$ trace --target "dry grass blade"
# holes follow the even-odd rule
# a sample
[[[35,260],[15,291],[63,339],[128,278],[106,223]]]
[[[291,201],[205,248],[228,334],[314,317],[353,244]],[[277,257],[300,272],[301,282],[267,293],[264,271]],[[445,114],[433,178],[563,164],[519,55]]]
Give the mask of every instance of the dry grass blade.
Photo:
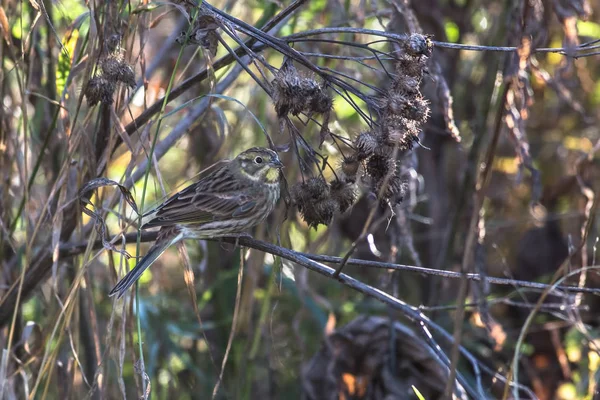
[[[106,225],[103,218],[96,211],[88,209],[86,205],[90,205],[94,209],[96,208],[86,195],[90,191],[107,186],[117,186],[126,201],[139,216],[137,205],[130,191],[124,186],[116,182],[106,178],[97,178],[89,181],[80,189],[78,197],[80,202],[82,205],[82,211],[89,216],[94,219],[97,231],[100,236],[105,249],[117,252],[123,255],[128,259],[132,257],[127,251],[118,248],[112,243],[106,240]]]
[[[578,398],[592,398],[596,390],[600,280],[595,262],[598,238],[589,236],[597,224],[598,87],[600,46],[589,0],[459,2],[391,0],[354,2],[291,0],[287,6],[279,2],[183,1],[176,4],[138,2],[4,2],[0,7],[0,317],[0,398],[123,398],[130,397],[275,398],[304,389],[306,398],[501,398],[503,391],[514,398],[559,398],[568,388]],[[212,240],[179,244],[180,256],[165,251],[129,302],[115,303],[106,295],[116,278],[136,264],[129,254],[148,254],[146,242],[155,241],[158,231],[143,228],[128,232],[145,209],[210,171],[196,172],[254,146],[275,149],[285,167],[278,208],[246,237],[219,240],[243,246],[240,266],[237,251]],[[303,362],[322,341],[323,331],[329,335],[299,383]],[[184,282],[177,270],[177,259],[184,261]]]
[[[240,253],[240,265],[237,278],[237,285],[235,303],[233,314],[232,322],[226,348],[221,365],[219,375],[212,392],[212,400],[215,400],[222,382],[225,369],[233,341],[233,339],[237,329],[237,325],[239,318],[240,306],[242,287],[242,281],[244,272],[245,258],[243,249]]]

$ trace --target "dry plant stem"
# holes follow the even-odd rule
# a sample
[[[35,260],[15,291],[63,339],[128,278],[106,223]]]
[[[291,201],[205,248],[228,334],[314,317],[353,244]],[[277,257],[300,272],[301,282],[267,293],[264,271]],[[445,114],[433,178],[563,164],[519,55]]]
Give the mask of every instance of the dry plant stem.
[[[12,319],[9,330],[6,348],[3,352],[0,361],[0,380],[5,381],[5,375],[7,371],[8,356],[11,352],[16,326],[17,318],[19,307],[18,307],[24,287],[24,284],[28,262],[32,257],[26,249],[24,256],[24,260],[19,277],[18,287],[14,310],[12,310]],[[29,128],[27,111],[25,102],[21,100],[20,105],[23,118],[23,161],[24,175],[21,180],[23,182],[27,181],[27,167],[28,163],[27,158],[28,155],[27,150],[29,147],[27,138]],[[23,84],[22,75],[19,68],[14,68],[19,91],[22,99],[26,99],[25,91]],[[19,61],[14,53],[12,46],[9,45],[4,48],[7,50],[15,65],[19,65]],[[23,194],[23,203],[25,203],[29,197],[29,187],[25,186]],[[27,242],[29,234],[27,225],[28,219],[25,219],[25,241]],[[3,396],[3,385],[0,389],[0,397]],[[22,50],[22,56],[25,57],[25,52]],[[25,64],[23,57],[22,63]]]
[[[478,232],[478,228],[486,189],[488,185],[491,174],[492,167],[501,130],[506,100],[510,87],[510,83],[506,83],[502,95],[497,107],[494,124],[494,128],[492,140],[487,150],[479,176],[477,177],[476,190],[473,195],[473,206],[467,238],[461,266],[462,277],[460,283],[459,292],[457,302],[457,308],[454,320],[454,343],[451,352],[451,359],[452,363],[450,373],[450,378],[453,378],[457,367],[459,355],[458,347],[461,343],[464,314],[464,305],[467,294],[468,287],[466,274],[470,272],[474,259],[474,254]],[[446,397],[450,396],[452,387],[448,383],[445,392]]]
[[[377,289],[367,285],[342,273],[338,278],[341,283],[400,311],[410,319],[417,322],[421,328],[429,327],[446,339],[449,343],[453,342],[452,336],[428,318],[417,309]],[[328,262],[337,263],[341,262],[341,258],[337,257],[319,256],[308,255],[268,243],[256,240],[249,237],[227,238],[219,239],[232,243],[237,240],[241,246],[252,248],[284,258],[325,276],[332,277],[334,270],[318,262],[311,260],[309,256]],[[483,366],[479,366],[476,360],[468,351],[461,347],[460,351],[473,365],[477,377],[480,377],[479,367],[500,379],[503,378]],[[388,268],[395,264],[355,260],[349,260],[347,264],[366,265],[374,265],[380,268]],[[60,257],[65,257],[80,253],[84,245],[64,247]],[[142,241],[152,241],[156,239],[156,232],[145,232],[142,236]],[[438,271],[444,276],[459,278],[461,274]],[[583,288],[556,286],[556,289],[577,291]],[[495,278],[499,281],[505,281],[504,284],[511,285],[518,284],[518,281]],[[425,272],[430,271],[426,268],[410,267],[414,271]],[[532,282],[526,284],[533,285],[538,288],[549,286]],[[97,248],[103,248],[100,240],[92,244]],[[137,235],[130,234],[126,236],[133,242]],[[599,289],[584,288],[588,291],[600,291]],[[476,274],[469,274],[473,279],[477,279]],[[471,394],[476,395],[473,390]],[[429,335],[428,330],[425,331]]]
[[[341,272],[355,250],[359,243],[366,238],[369,232],[370,227],[375,214],[379,207],[379,203],[378,203],[372,207],[367,219],[360,234],[359,238],[355,240],[350,249],[346,254],[339,266],[333,275],[333,278],[337,278]],[[389,171],[384,178],[383,182],[379,191],[377,194],[377,200],[381,199],[386,190],[390,179],[395,171]],[[395,160],[397,157],[399,148],[397,143],[394,147],[393,152],[391,157]],[[382,218],[386,218],[385,214]],[[393,217],[393,213],[391,217],[389,218]]]
[[[241,294],[242,288],[242,283],[245,260],[244,259],[244,248],[240,248],[240,265],[237,280],[236,296],[231,328],[226,348],[225,354],[224,354],[218,379],[214,387],[212,394],[212,400],[216,399],[223,376],[224,371],[235,333],[237,329],[237,324],[239,319]]]
[[[468,280],[475,281],[479,281],[483,278],[478,273],[470,273],[464,274],[459,272],[407,265],[375,261],[355,259],[349,258],[346,264],[352,266],[403,271],[419,274],[454,279],[461,279],[464,275]],[[276,254],[273,252],[284,249],[294,254],[308,258],[314,261],[335,264],[340,264],[344,258],[334,256],[311,254],[295,251],[254,239],[252,239],[252,243],[260,243],[262,249],[268,246],[267,253]],[[491,284],[538,290],[547,290],[553,286],[541,283],[488,276],[484,278]],[[66,244],[61,247],[59,255],[61,259],[74,256],[83,252],[87,246],[87,242],[77,244]],[[574,286],[557,286],[556,289],[562,291],[572,293],[586,293],[596,295],[600,295],[600,288],[594,288]],[[155,241],[157,237],[157,232],[148,231],[142,233],[141,242],[148,242]],[[137,233],[129,233],[122,236],[126,243],[134,243],[137,237]],[[94,249],[102,249],[103,245],[101,240],[97,240],[94,244]],[[234,239],[225,238],[213,240],[222,240],[233,243]],[[257,248],[245,241],[244,246],[251,248]]]
[[[550,294],[551,290],[554,285],[562,280],[566,279],[566,277],[561,278],[568,270],[572,256],[586,246],[586,242],[593,223],[598,205],[598,197],[594,191],[593,198],[593,202],[586,220],[583,226],[582,231],[581,243],[577,246],[576,251],[571,254],[562,264],[554,274],[551,281],[553,286],[547,289],[543,292],[537,302],[535,307],[528,316],[521,330],[515,347],[515,351],[512,362],[511,369],[506,377],[514,382],[518,382],[519,362],[520,349],[535,316],[541,307],[545,299]],[[508,384],[504,390],[503,400],[508,399]],[[513,389],[513,396],[515,400],[519,400],[519,392]],[[581,274],[584,274],[587,268],[583,266]]]
[[[399,300],[380,290],[365,284],[345,274],[340,274],[336,279],[345,285],[359,292],[376,299],[393,308],[400,312],[409,319],[425,330],[427,339],[433,339],[427,328],[430,328],[438,334],[446,341],[452,344],[453,340],[450,334],[423,314],[416,308],[409,305]],[[326,265],[316,262],[294,251],[249,238],[244,237],[239,239],[240,245],[254,248],[292,261],[314,272],[333,278],[334,270]],[[461,351],[471,362],[476,375],[480,378],[479,365],[475,358],[465,349],[461,346]],[[474,397],[476,393],[462,377],[458,377],[462,384]]]
[[[51,252],[46,251],[41,255],[32,260],[29,256],[29,250],[33,240],[26,239],[27,244],[25,254],[25,259],[19,280],[13,284],[0,301],[0,308],[5,309],[6,314],[0,319],[4,323],[12,312],[16,313],[19,309],[18,305],[22,298],[27,298],[32,289],[42,280],[39,276],[45,277],[52,266],[52,258],[45,258],[45,256]],[[65,220],[61,227],[60,236],[61,240],[67,240],[71,235],[77,223],[78,219],[76,217]],[[72,133],[75,126],[83,98],[83,92],[79,98],[78,106],[71,127]],[[79,133],[72,136],[69,141],[69,152],[73,151],[77,146],[71,146],[73,142],[78,141],[81,135]],[[27,114],[24,103],[22,102],[25,133],[27,131]],[[16,68],[17,81],[21,89],[21,82],[18,68]],[[26,202],[29,187],[25,186],[25,190],[23,202]],[[41,259],[45,260],[44,264],[40,265],[37,261]],[[8,45],[7,50],[12,55],[12,48]],[[41,223],[41,217],[36,228],[36,232]],[[89,172],[84,179],[90,179]],[[27,182],[26,173],[23,182]],[[27,97],[22,92],[22,99]],[[27,142],[23,146],[27,148]],[[90,67],[88,66],[88,75]],[[24,136],[26,141],[27,135]]]
[[[367,235],[376,211],[377,211],[377,207],[373,207],[370,212],[361,232],[358,239],[353,242],[351,248],[347,252],[341,262],[339,266],[335,271],[332,278],[338,278],[340,274],[358,245]]]
[[[194,85],[203,81],[208,78],[210,69],[217,71],[227,66],[236,60],[236,57],[240,57],[246,53],[245,49],[241,46],[234,50],[235,55],[230,53],[217,60],[210,68],[205,68],[195,75],[185,80],[179,85],[171,90],[168,98],[168,102],[173,101],[184,93]],[[131,135],[149,121],[160,110],[165,97],[158,100],[141,114],[133,121],[126,126],[127,135]],[[283,10],[268,21],[261,29],[265,32],[272,30],[281,22],[287,18],[300,8],[308,0],[296,0]],[[252,48],[257,41],[251,37],[245,44],[246,48],[250,48],[254,51],[259,51],[267,46],[263,44],[259,44],[257,49]],[[113,153],[122,142],[122,138],[118,138],[112,152]]]
[[[3,314],[9,310],[14,310],[17,298],[28,298],[32,291],[44,280],[52,266],[52,259],[41,253],[32,260],[31,265],[24,273],[24,280],[19,280],[18,284],[5,293],[0,302],[0,324],[4,324],[9,314]],[[140,127],[147,123],[161,108],[165,98],[163,97],[156,102],[125,128],[127,134],[131,135]],[[208,70],[205,69],[198,74],[188,79],[171,91],[168,97],[168,103],[185,92],[196,83],[200,82],[208,77]],[[297,0],[266,23],[263,29],[268,30],[275,28],[277,24],[295,12],[307,0]],[[68,217],[62,227],[60,239],[64,241],[68,240],[78,220]],[[215,70],[225,67],[236,59],[229,53],[214,64]],[[74,129],[83,99],[83,93],[79,99],[75,117],[71,124],[71,132]],[[116,139],[112,152],[114,152],[123,139],[119,135]],[[140,168],[136,174],[136,180],[141,179],[145,168]],[[91,73],[92,63],[88,63],[86,74]],[[169,149],[165,142],[165,148],[158,148],[164,154]],[[244,54],[243,48],[237,48],[236,54]],[[247,43],[248,47],[256,41],[251,39]],[[174,143],[176,139],[174,135],[169,137]],[[17,254],[10,263],[16,263]],[[83,181],[93,178],[87,175]],[[97,58],[92,54],[91,59]],[[231,77],[233,82],[234,73]],[[181,131],[181,135],[185,132]]]
[[[211,103],[211,98],[205,96],[185,117],[181,119],[168,135],[160,142],[156,144],[154,155],[159,161],[188,130],[192,125],[201,115],[207,111]],[[215,93],[223,93],[238,77],[243,70],[242,66],[236,65],[232,71],[222,80],[216,85]],[[149,161],[150,160],[144,159],[129,178],[127,178],[124,184],[126,187],[130,188],[143,177]]]
[[[580,184],[582,193],[586,198],[586,203],[584,211],[584,217],[586,222],[590,218],[590,214],[595,200],[595,194],[591,188],[585,184],[578,174],[578,180]],[[583,224],[581,228],[582,247],[580,252],[581,258],[581,266],[583,267],[588,266],[588,252],[587,243],[582,239],[585,235],[586,224]],[[584,270],[580,276],[578,285],[583,288],[586,284],[587,274]],[[583,297],[581,294],[578,294],[575,299],[575,304],[579,306],[581,304]]]
[[[462,238],[458,233],[464,210],[468,203],[468,199],[476,183],[479,157],[485,143],[485,134],[475,135],[466,163],[466,167],[461,184],[453,204],[449,205],[452,211],[449,219],[450,223],[443,237],[438,257],[435,263],[436,268],[441,269],[449,256],[454,250]],[[496,72],[487,74],[486,79],[481,86],[481,90],[476,94],[478,103],[482,107],[476,111],[475,127],[484,133],[495,94],[495,88],[498,80],[497,76],[501,71],[501,62],[503,58],[496,54],[484,54],[482,60],[486,64],[490,66],[489,70]],[[430,286],[428,304],[436,304],[440,293],[441,282],[435,280]],[[502,36],[500,32],[493,35],[498,38]]]
[[[140,210],[144,210],[144,205],[151,168],[151,161],[153,158],[156,145],[160,132],[161,123],[162,121],[161,117],[165,112],[168,101],[176,76],[176,72],[182,57],[187,39],[184,45],[180,48],[178,56],[175,63],[173,72],[170,77],[165,96],[157,118],[155,133],[147,159],[147,163],[144,172],[142,192],[140,206]],[[150,391],[150,380],[146,381],[147,376],[144,359],[141,329],[139,294],[139,286],[136,280],[135,287],[135,303],[138,338],[138,344],[140,356],[140,366],[142,374],[142,388],[144,395],[144,399],[148,398]],[[138,236],[136,244],[136,255],[138,258],[140,254],[142,215],[140,213],[139,218]],[[187,31],[186,38],[190,35],[199,15],[198,9],[193,14],[191,24]],[[209,352],[212,360],[212,353]]]
[[[361,28],[341,27],[328,27],[305,31],[287,36],[285,39],[291,40],[313,36],[335,33],[351,33],[379,36],[399,41],[404,41],[407,35],[403,35],[389,32]],[[472,45],[467,45],[456,43],[451,43],[432,40],[433,44],[437,47],[460,50],[473,51],[482,51],[505,52],[509,53],[514,52],[519,48],[510,46],[494,46]],[[542,48],[532,49],[532,53],[558,53],[566,56],[568,52],[579,52],[588,51],[593,48],[582,45],[578,45],[575,49],[559,48]],[[592,53],[579,55],[579,57],[592,55]],[[576,57],[573,55],[569,54],[570,57]]]

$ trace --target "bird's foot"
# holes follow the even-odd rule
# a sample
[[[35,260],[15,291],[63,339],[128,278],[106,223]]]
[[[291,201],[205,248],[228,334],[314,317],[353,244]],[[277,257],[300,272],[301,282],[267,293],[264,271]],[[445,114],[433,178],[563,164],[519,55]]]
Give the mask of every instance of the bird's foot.
[[[239,245],[239,239],[242,238],[252,238],[252,235],[246,232],[242,232],[244,233],[230,234],[227,235],[222,237],[221,240],[223,239],[230,238],[235,238],[234,246],[236,249]],[[222,240],[221,243],[223,243]]]
[[[253,238],[251,237],[253,236],[246,232],[242,232],[242,233],[235,234],[230,236],[235,238],[235,247],[237,248],[239,245],[239,239],[242,238]]]

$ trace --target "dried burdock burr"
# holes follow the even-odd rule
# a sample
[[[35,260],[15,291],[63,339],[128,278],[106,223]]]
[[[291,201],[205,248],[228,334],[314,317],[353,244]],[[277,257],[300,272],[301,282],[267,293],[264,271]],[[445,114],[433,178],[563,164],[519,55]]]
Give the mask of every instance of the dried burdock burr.
[[[132,88],[136,88],[135,75],[132,67],[128,63],[122,62],[119,69],[117,72],[117,80]]]
[[[414,56],[423,56],[430,57],[432,53],[433,47],[433,43],[431,40],[431,36],[414,33],[409,36],[408,40],[403,42],[403,47],[407,54]]]
[[[101,76],[110,81],[123,83],[130,87],[134,88],[136,86],[135,79],[135,75],[132,67],[126,62],[123,59],[119,54],[112,54],[101,61],[100,65],[102,72]]]
[[[304,214],[304,218],[307,223],[312,227],[316,228],[319,224],[328,225],[332,222],[334,216],[339,210],[339,205],[333,198],[328,198],[313,204],[313,207],[307,211],[309,212]]]
[[[388,116],[393,115],[397,117],[402,117],[410,120],[414,120],[422,124],[426,122],[429,116],[429,102],[423,98],[420,94],[410,95],[400,92],[391,92],[382,101],[384,116]]]
[[[309,226],[315,227],[321,224],[327,225],[331,223],[334,215],[340,208],[338,202],[331,197],[331,189],[329,184],[321,177],[314,177],[302,182],[296,183],[291,187],[290,194],[293,202],[295,203],[303,218]]]
[[[429,102],[420,96],[417,96],[411,100],[412,101],[407,102],[402,116],[410,120],[413,120],[420,124],[424,124],[428,120],[430,112]]]
[[[396,92],[404,93],[410,95],[417,95],[419,92],[419,90],[421,79],[416,77],[405,75],[398,75],[397,79],[392,82],[391,91]]]
[[[118,51],[120,48],[122,36],[118,34],[112,34],[107,37],[105,42],[107,51],[111,53]]]
[[[349,182],[345,182],[336,179],[330,182],[331,190],[331,195],[332,199],[336,201],[338,205],[340,213],[345,213],[355,202],[357,198],[356,187],[354,183]]]
[[[84,93],[87,100],[88,106],[94,106],[99,102],[109,105],[113,103],[113,94],[116,88],[115,83],[101,76],[95,76],[90,79],[85,89]]]
[[[107,47],[111,52],[100,60],[98,73],[90,79],[84,91],[89,107],[101,102],[104,104],[113,104],[113,95],[116,89],[117,83],[123,83],[132,88],[136,86],[134,69],[126,62],[121,54],[120,39],[120,35],[111,35],[108,40]]]
[[[278,116],[282,117],[289,114],[296,116],[302,113],[309,115],[316,113],[321,114],[327,113],[332,110],[333,100],[326,87],[323,83],[319,82],[312,76],[302,76],[294,66],[291,59],[286,59],[272,82],[273,88],[273,98]]]
[[[398,203],[402,201],[406,193],[407,189],[407,184],[401,177],[397,175],[392,175],[386,183],[386,187],[384,191],[384,197],[392,200],[392,203]],[[383,181],[379,183],[379,190],[383,182]]]
[[[117,80],[117,76],[121,67],[121,60],[117,57],[113,55],[108,55],[110,56],[104,58],[100,61],[101,75],[106,79],[115,81]]]
[[[330,193],[330,187],[325,180],[321,177],[313,177],[308,179],[301,185],[302,189],[309,197],[313,199],[318,200],[324,199],[328,197]]]
[[[411,150],[416,142],[418,142],[418,136],[421,124],[417,121],[393,114],[389,114],[384,118],[383,125],[383,130],[386,144],[390,146],[397,146],[402,151]]]
[[[356,137],[354,141],[354,145],[357,151],[358,160],[363,160],[367,158],[374,153],[376,149],[380,146],[380,136],[374,133],[375,132],[368,131],[360,134]]]
[[[379,154],[375,154],[369,158],[366,164],[366,171],[369,175],[373,177],[375,181],[379,181],[389,174],[394,174],[396,167],[396,161],[393,157]]]

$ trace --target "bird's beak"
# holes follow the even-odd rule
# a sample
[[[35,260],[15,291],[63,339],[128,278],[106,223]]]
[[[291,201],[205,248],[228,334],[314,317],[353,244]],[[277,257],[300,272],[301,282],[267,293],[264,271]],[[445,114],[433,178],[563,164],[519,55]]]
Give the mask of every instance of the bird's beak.
[[[284,166],[279,159],[274,159],[271,161],[271,165],[276,168],[278,169],[282,169]]]

